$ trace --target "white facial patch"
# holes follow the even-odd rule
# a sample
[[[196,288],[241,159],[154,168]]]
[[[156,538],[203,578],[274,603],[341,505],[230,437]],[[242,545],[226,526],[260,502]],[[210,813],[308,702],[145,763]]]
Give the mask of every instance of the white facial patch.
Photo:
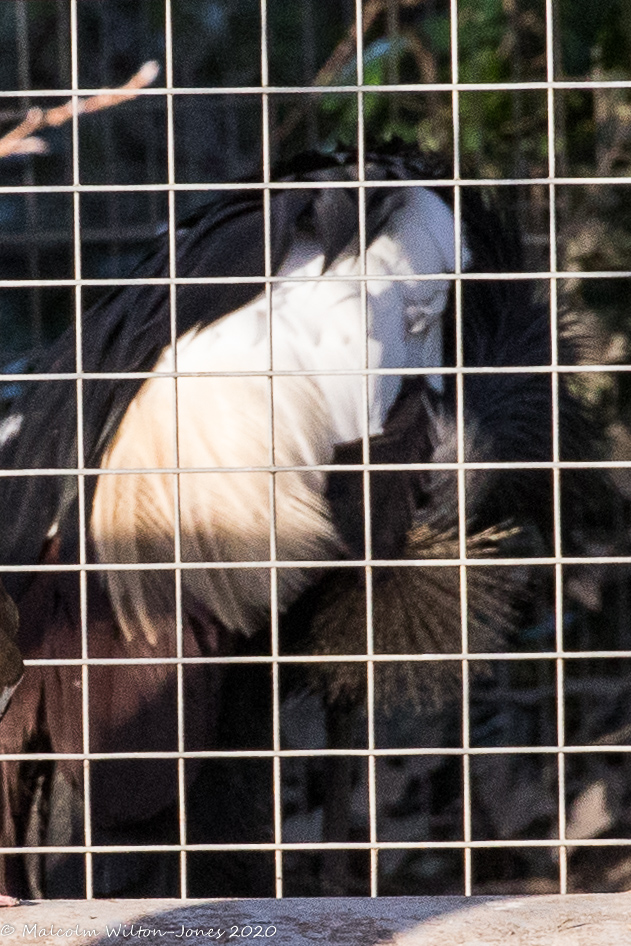
[[[442,366],[443,360],[443,317],[449,298],[451,280],[436,278],[445,273],[453,273],[455,266],[454,216],[451,209],[433,190],[423,187],[405,188],[403,204],[392,213],[383,232],[373,243],[367,253],[367,273],[374,276],[407,276],[415,278],[391,280],[386,278],[367,282],[370,307],[371,367],[429,368]],[[400,377],[393,374],[375,377],[371,385],[371,433],[379,432],[400,388]],[[428,385],[440,392],[444,389],[441,374],[428,375]],[[463,266],[469,265],[470,257],[468,248],[463,244]]]

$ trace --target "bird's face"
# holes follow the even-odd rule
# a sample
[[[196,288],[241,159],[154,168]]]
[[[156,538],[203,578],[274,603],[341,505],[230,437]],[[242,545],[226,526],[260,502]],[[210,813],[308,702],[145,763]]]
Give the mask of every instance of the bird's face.
[[[376,277],[368,282],[369,368],[433,368],[443,365],[443,320],[448,304],[451,280],[439,278],[442,274],[455,272],[455,238],[453,213],[437,194],[426,188],[405,188],[403,199],[390,216],[383,232],[368,248],[366,266],[368,277]],[[370,434],[379,433],[400,388],[400,377],[395,374],[372,376],[370,398]],[[443,387],[442,377],[436,373],[428,376],[428,384],[440,393]],[[463,267],[468,264],[470,252],[463,246]]]

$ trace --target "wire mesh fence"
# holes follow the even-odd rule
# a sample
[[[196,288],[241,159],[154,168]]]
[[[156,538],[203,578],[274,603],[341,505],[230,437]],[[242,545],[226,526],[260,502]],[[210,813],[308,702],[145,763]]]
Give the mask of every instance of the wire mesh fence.
[[[629,686],[628,405],[629,174],[631,145],[626,124],[631,74],[614,59],[611,35],[629,24],[622,2],[607,22],[581,26],[569,6],[552,0],[476,4],[460,0],[375,0],[287,5],[275,0],[187,3],[182,0],[10,0],[0,8],[1,117],[10,129],[31,108],[73,103],[69,122],[43,132],[49,153],[6,158],[0,163],[1,439],[12,437],[19,397],[30,384],[63,391],[77,431],[74,461],[60,466],[33,455],[30,466],[0,470],[1,477],[75,481],[77,560],[3,562],[3,580],[63,573],[64,590],[77,602],[70,622],[25,653],[28,679],[46,681],[49,705],[33,683],[30,738],[0,723],[4,778],[19,771],[19,830],[5,828],[5,881],[31,896],[279,896],[627,890],[629,873]],[[346,560],[283,556],[278,482],[305,466],[278,462],[274,448],[275,383],[314,372],[274,364],[274,292],[286,285],[340,278],[278,275],[272,264],[274,194],[322,189],[322,182],[283,180],[283,161],[305,148],[356,150],[356,178],[326,184],[356,193],[360,298],[366,338],[369,289],[383,279],[368,266],[367,201],[371,192],[411,185],[367,175],[372,140],[380,135],[418,142],[422,150],[445,155],[447,171],[412,184],[451,195],[454,223],[452,272],[423,273],[416,281],[448,283],[453,295],[453,353],[437,367],[374,368],[367,340],[357,369],[366,420],[359,456],[351,468],[362,480],[364,555]],[[372,555],[371,497],[375,472],[436,469],[436,463],[371,463],[369,383],[386,375],[437,378],[453,396],[458,432],[456,456],[438,465],[453,476],[458,505],[457,555],[432,557],[431,567],[458,570],[461,640],[453,653],[392,652],[375,637],[373,595],[384,569],[428,568],[428,561]],[[187,286],[257,285],[267,324],[268,367],[250,371],[270,387],[267,462],[219,468],[186,463],[180,426],[185,381],[207,372],[178,369],[178,314]],[[90,467],[85,454],[85,405],[105,379],[140,385],[159,378],[173,450],[150,475],[166,478],[172,501],[172,555],[148,550],[136,561],[98,559],[90,535],[96,478],[134,479],[143,469]],[[464,405],[468,376],[520,373],[550,377],[551,459],[544,461],[467,461]],[[268,554],[214,561],[190,557],[181,536],[182,495],[189,477],[218,472],[266,476],[269,516]],[[549,482],[548,534],[539,553],[478,559],[468,551],[466,493],[475,469],[512,467]],[[549,310],[550,358],[542,364],[471,367],[465,357],[467,286],[505,280],[533,287]],[[129,285],[168,290],[170,355],[150,370],[108,371],[86,359],[83,315],[112,288]],[[366,646],[359,652],[297,653],[277,598],[289,572],[360,569]],[[177,271],[178,221],[226,193],[256,194],[263,208],[263,270],[188,278]],[[215,656],[191,651],[182,606],[189,574],[231,570],[268,573],[269,619],[261,632]],[[117,572],[159,573],[174,603],[167,646],[158,655],[109,646],[99,623],[99,597]],[[463,202],[470,191],[503,205],[505,216],[522,231],[523,261],[516,270],[475,272],[464,264]],[[530,587],[513,631],[490,651],[476,636],[467,601],[470,571],[506,569]],[[609,450],[582,461],[563,454],[559,430],[559,378],[596,409],[609,438]],[[333,707],[299,675],[315,665],[323,678],[339,665],[361,664],[367,685],[359,708]],[[80,117],[80,101],[123,83],[144,61],[156,59],[163,68],[156,84],[135,91],[127,104]],[[418,698],[391,712],[377,698],[388,665],[423,667]],[[36,356],[71,325],[75,334],[74,366],[40,372]],[[99,750],[105,693],[126,704],[107,750]],[[143,671],[162,667],[162,709],[143,697]],[[434,697],[429,681],[444,664],[456,665],[456,685]],[[164,274],[146,278],[133,268],[151,250],[163,254]],[[575,482],[594,502],[569,514],[561,500]],[[581,365],[565,361],[562,338],[568,332],[581,342]],[[211,725],[197,718],[196,686],[217,714]],[[332,458],[308,465],[315,477],[336,472]],[[605,502],[596,484],[605,472],[616,484]],[[94,816],[94,792],[113,801]]]

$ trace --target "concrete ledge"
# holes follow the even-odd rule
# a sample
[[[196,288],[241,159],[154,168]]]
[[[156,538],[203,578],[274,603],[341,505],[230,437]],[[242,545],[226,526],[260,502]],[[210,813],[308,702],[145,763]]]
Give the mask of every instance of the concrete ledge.
[[[139,940],[171,946],[184,943],[200,945],[216,941],[238,945],[247,940],[255,944],[271,943],[275,946],[308,946],[317,942],[341,946],[481,946],[589,946],[631,946],[631,893],[594,895],[478,898],[451,897],[355,899],[217,900],[53,901],[26,903],[0,910],[0,946],[18,946],[35,942],[43,944],[63,943],[123,946]]]

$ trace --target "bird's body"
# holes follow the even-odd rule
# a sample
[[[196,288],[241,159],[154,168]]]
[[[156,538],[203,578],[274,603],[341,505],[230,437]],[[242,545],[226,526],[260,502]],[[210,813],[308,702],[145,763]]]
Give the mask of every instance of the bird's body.
[[[366,253],[366,272],[380,278],[367,284],[365,317],[361,295],[361,260],[353,246],[324,271],[324,249],[316,238],[299,235],[277,273],[289,281],[274,283],[269,304],[264,294],[207,326],[191,329],[177,340],[175,361],[171,347],[165,348],[154,367],[156,372],[183,372],[176,385],[163,378],[147,381],[130,405],[100,465],[107,470],[181,468],[188,471],[225,469],[232,472],[186,472],[179,475],[179,506],[182,558],[185,562],[268,561],[270,557],[270,465],[290,469],[275,476],[275,557],[284,561],[336,559],[346,552],[325,497],[326,474],[309,468],[332,463],[334,446],[380,433],[402,383],[399,375],[370,375],[365,388],[362,368],[440,367],[442,356],[442,319],[449,291],[449,282],[389,279],[454,271],[454,214],[438,196],[424,188],[410,188],[395,194],[398,206]],[[101,476],[96,489],[92,515],[92,533],[100,562],[172,561],[174,552],[174,486],[172,473]],[[267,568],[242,570],[189,570],[182,573],[186,599],[193,610],[209,610],[227,629],[252,634],[266,618],[270,605],[270,582]],[[121,571],[108,573],[107,582],[119,622],[129,639],[141,632],[152,642],[162,616],[172,609],[160,593],[160,574]],[[277,601],[283,613],[315,577],[314,571],[286,568],[280,575]],[[270,382],[266,374],[271,368],[280,373]]]
[[[264,201],[255,191],[228,193],[184,222],[177,233],[176,272],[193,283],[177,287],[174,342],[168,285],[129,285],[108,296],[82,319],[83,369],[106,376],[83,381],[82,444],[78,447],[74,381],[30,382],[0,426],[0,464],[9,468],[74,469],[82,456],[85,468],[102,471],[85,479],[86,557],[102,567],[87,580],[88,651],[92,657],[173,656],[178,652],[174,571],[150,565],[181,565],[182,652],[186,657],[228,654],[245,637],[268,625],[273,596],[268,562],[360,560],[366,552],[363,475],[311,468],[362,463],[367,438],[373,463],[450,463],[457,460],[453,384],[421,369],[441,367],[452,357],[453,311],[450,275],[456,270],[454,217],[447,189],[400,183],[437,176],[433,166],[416,153],[369,155],[366,180],[395,182],[398,186],[365,188],[365,227],[358,224],[355,156],[304,159],[286,178],[289,184],[305,179],[318,186],[271,191],[269,274],[279,278],[265,294]],[[372,555],[378,558],[458,555],[458,492],[455,474],[409,470],[371,473]],[[518,373],[466,379],[464,458],[476,460],[550,460],[552,437],[550,384],[545,375]],[[155,665],[101,668],[90,676],[90,749],[98,752],[176,749],[175,676],[159,660]],[[0,478],[0,563],[69,565],[80,561],[78,477],[66,474]],[[550,346],[547,316],[525,290],[504,282],[473,285],[464,305],[464,360],[472,367],[547,364]],[[314,652],[363,652],[366,644],[358,570],[296,566],[278,569],[278,612],[300,626]],[[394,600],[416,651],[460,649],[459,570],[419,568],[407,587],[405,566],[375,585],[375,647],[387,652],[402,650],[405,635],[391,633]],[[0,729],[4,750],[46,746],[56,751],[81,751],[81,680],[75,668],[31,668]],[[119,837],[124,825],[144,838],[152,819],[177,801],[177,788],[157,762],[138,761],[93,769],[92,795],[94,839]],[[11,587],[22,613],[22,650],[28,657],[75,657],[81,622],[78,582],[65,572],[16,575]],[[467,517],[472,549],[492,549],[507,523],[544,532],[550,513],[550,479],[522,487],[519,472],[479,469],[467,479]],[[514,266],[496,217],[477,205],[463,218],[462,269],[491,272]],[[221,679],[193,671],[186,679],[188,746],[216,747]],[[495,634],[507,612],[506,587],[472,570],[470,625]],[[34,824],[33,801],[20,788],[20,771],[3,768],[4,842],[22,843]],[[72,330],[55,345],[39,371],[74,372],[76,337]],[[584,428],[580,410],[563,394],[560,415],[566,443],[580,443]],[[190,818],[202,811],[196,787],[205,776],[203,764],[186,763]],[[152,256],[136,274],[140,279],[169,274],[167,252]],[[82,794],[81,763],[60,767],[75,805]],[[132,884],[101,878],[100,895],[144,890]],[[15,875],[12,892],[24,892],[24,875]],[[398,368],[422,370],[403,381]],[[392,374],[366,375],[366,369],[392,369]],[[49,838],[55,814],[51,815],[41,832]],[[235,275],[261,279],[229,283]],[[194,284],[207,276],[224,280]]]

